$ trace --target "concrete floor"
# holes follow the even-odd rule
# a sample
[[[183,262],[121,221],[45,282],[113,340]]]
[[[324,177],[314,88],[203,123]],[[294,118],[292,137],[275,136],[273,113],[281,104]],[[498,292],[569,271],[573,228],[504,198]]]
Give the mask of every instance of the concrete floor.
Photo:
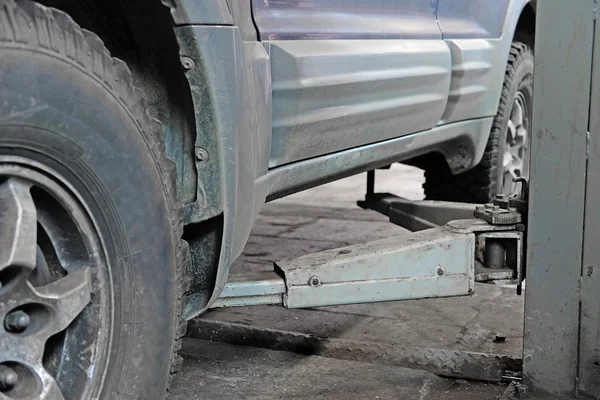
[[[170,399],[174,400],[219,399],[364,399],[438,400],[494,399],[504,391],[504,385],[470,383],[441,378],[423,371],[315,356],[309,356],[285,352],[199,340],[186,340],[182,351],[185,358],[184,370],[178,374]]]
[[[347,357],[306,355],[272,349],[298,351],[297,347],[280,344],[295,335],[396,349],[415,348],[456,350],[497,354],[517,358],[521,357],[522,347],[523,297],[516,296],[514,288],[478,284],[472,297],[380,303],[293,310],[272,306],[211,310],[192,323],[183,351],[185,361],[183,371],[175,381],[172,395],[173,399],[228,398],[274,399],[278,398],[417,399],[495,399],[503,393],[507,384],[487,384],[442,378],[425,371],[418,371],[399,367],[398,363],[358,356]],[[244,253],[233,266],[233,270],[272,270],[272,262],[313,252],[394,236],[411,234],[405,230],[388,222],[387,218],[374,212],[359,209],[354,203],[365,194],[365,178],[363,174],[288,197],[267,205],[256,222]],[[422,199],[422,172],[418,169],[395,164],[390,170],[378,171],[376,191],[394,193],[410,199]],[[284,333],[277,346],[242,337],[250,332],[272,332],[268,330]],[[228,343],[218,343],[204,339],[223,339],[210,330],[219,326],[233,327],[234,335],[227,338]],[[252,344],[263,348],[240,346],[234,343]],[[507,336],[505,341],[496,341],[496,335]],[[241,327],[236,338],[235,326]]]

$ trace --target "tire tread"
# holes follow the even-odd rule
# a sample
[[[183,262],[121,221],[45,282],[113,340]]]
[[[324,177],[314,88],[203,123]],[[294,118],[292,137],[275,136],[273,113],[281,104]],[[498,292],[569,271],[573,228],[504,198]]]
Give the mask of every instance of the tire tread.
[[[165,198],[170,208],[169,212],[176,251],[176,294],[177,298],[176,315],[177,322],[174,327],[170,366],[165,385],[167,393],[175,375],[182,367],[182,358],[178,355],[182,339],[186,332],[187,321],[182,318],[182,302],[185,294],[189,289],[189,280],[187,276],[188,244],[181,238],[183,234],[183,204],[177,199],[176,180],[176,167],[174,162],[166,157],[162,125],[150,115],[144,92],[134,86],[132,73],[124,61],[113,57],[96,34],[82,28],[66,13],[28,0],[0,0],[0,44],[4,47],[14,47],[37,51],[69,61],[73,65],[92,77],[117,99],[138,125],[160,175]]]

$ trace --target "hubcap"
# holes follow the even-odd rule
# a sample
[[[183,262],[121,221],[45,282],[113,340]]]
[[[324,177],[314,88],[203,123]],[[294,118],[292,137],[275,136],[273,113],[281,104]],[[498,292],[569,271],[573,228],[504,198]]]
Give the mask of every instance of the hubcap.
[[[0,399],[62,399],[88,393],[94,374],[95,364],[99,363],[100,349],[106,339],[106,318],[100,306],[106,297],[102,292],[104,253],[99,236],[89,215],[78,198],[57,174],[50,173],[20,158],[0,155],[0,322]]]
[[[528,178],[529,166],[529,154],[528,150],[529,144],[528,140],[529,118],[529,112],[525,94],[519,90],[516,96],[512,106],[510,118],[508,124],[504,149],[502,156],[502,184],[499,192],[506,195],[512,195],[517,188],[516,183],[512,179],[521,176]]]

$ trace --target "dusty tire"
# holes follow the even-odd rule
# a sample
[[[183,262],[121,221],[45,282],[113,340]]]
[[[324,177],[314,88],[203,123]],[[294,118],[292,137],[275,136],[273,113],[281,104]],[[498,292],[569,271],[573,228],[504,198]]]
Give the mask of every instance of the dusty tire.
[[[497,115],[495,117],[489,139],[481,162],[474,168],[462,174],[453,175],[442,159],[437,159],[435,164],[428,165],[425,169],[425,182],[423,186],[426,198],[432,200],[440,200],[464,202],[483,203],[489,202],[498,193],[512,194],[508,184],[503,189],[504,161],[504,155],[507,148],[507,134],[509,122],[518,97],[522,97],[526,114],[525,118],[526,132],[530,132],[533,89],[533,52],[529,46],[520,42],[513,42],[510,52]],[[527,176],[529,134],[526,134],[523,152],[523,170],[518,172],[523,176]]]
[[[185,268],[188,247],[182,239],[182,207],[176,198],[174,163],[166,159],[161,126],[149,116],[143,93],[133,86],[131,74],[124,62],[112,58],[97,36],[82,29],[65,13],[28,1],[0,0],[0,162],[0,186],[10,181],[22,182],[9,171],[27,171],[25,175],[49,182],[81,208],[80,216],[93,228],[99,248],[98,257],[105,262],[89,270],[91,300],[63,332],[62,344],[58,347],[54,336],[45,345],[44,364],[48,354],[52,355],[54,378],[65,398],[159,399],[166,397],[173,373],[181,366],[181,358],[177,355],[186,326],[180,318],[181,300],[186,289]],[[11,281],[20,279],[24,270],[19,264],[3,270],[0,264],[0,313],[4,313],[11,296]],[[38,240],[45,227],[39,220],[43,207],[59,202],[49,190],[48,199],[41,202],[31,189],[38,215]],[[62,257],[54,255],[55,260],[45,260],[45,269],[57,268],[68,277],[77,266],[55,265]],[[75,324],[86,347],[75,353],[78,345],[66,346],[73,340]],[[11,362],[0,344],[0,366]],[[43,249],[56,243],[50,238],[36,246]],[[42,267],[38,259],[34,272]],[[9,396],[16,387],[2,393]]]

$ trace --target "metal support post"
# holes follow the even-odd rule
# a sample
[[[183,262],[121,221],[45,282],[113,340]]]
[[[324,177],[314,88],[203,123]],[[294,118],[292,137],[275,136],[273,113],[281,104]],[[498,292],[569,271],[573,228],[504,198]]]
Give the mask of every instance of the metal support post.
[[[372,170],[367,172],[367,183],[366,194],[367,198],[370,195],[374,194],[375,188],[375,170]]]
[[[590,108],[588,134],[586,188],[584,218],[583,259],[581,279],[581,287],[580,334],[579,339],[578,392],[596,399],[600,399],[600,228],[600,213],[597,208],[600,201],[600,28],[596,14],[595,19]],[[597,0],[594,8],[598,12]]]
[[[558,395],[562,398],[576,395],[581,375],[578,370],[582,260],[584,214],[586,179],[586,141],[590,100],[590,90],[595,7],[595,0],[564,1],[560,0],[537,1],[537,16],[535,54],[535,73],[529,202],[526,255],[527,263],[527,280],[525,308],[524,355],[524,382],[533,389]],[[598,255],[598,239],[586,234],[586,244],[588,235]],[[597,313],[590,318],[597,323],[599,318]],[[591,207],[597,215],[597,206]],[[581,349],[587,352],[592,348]]]

